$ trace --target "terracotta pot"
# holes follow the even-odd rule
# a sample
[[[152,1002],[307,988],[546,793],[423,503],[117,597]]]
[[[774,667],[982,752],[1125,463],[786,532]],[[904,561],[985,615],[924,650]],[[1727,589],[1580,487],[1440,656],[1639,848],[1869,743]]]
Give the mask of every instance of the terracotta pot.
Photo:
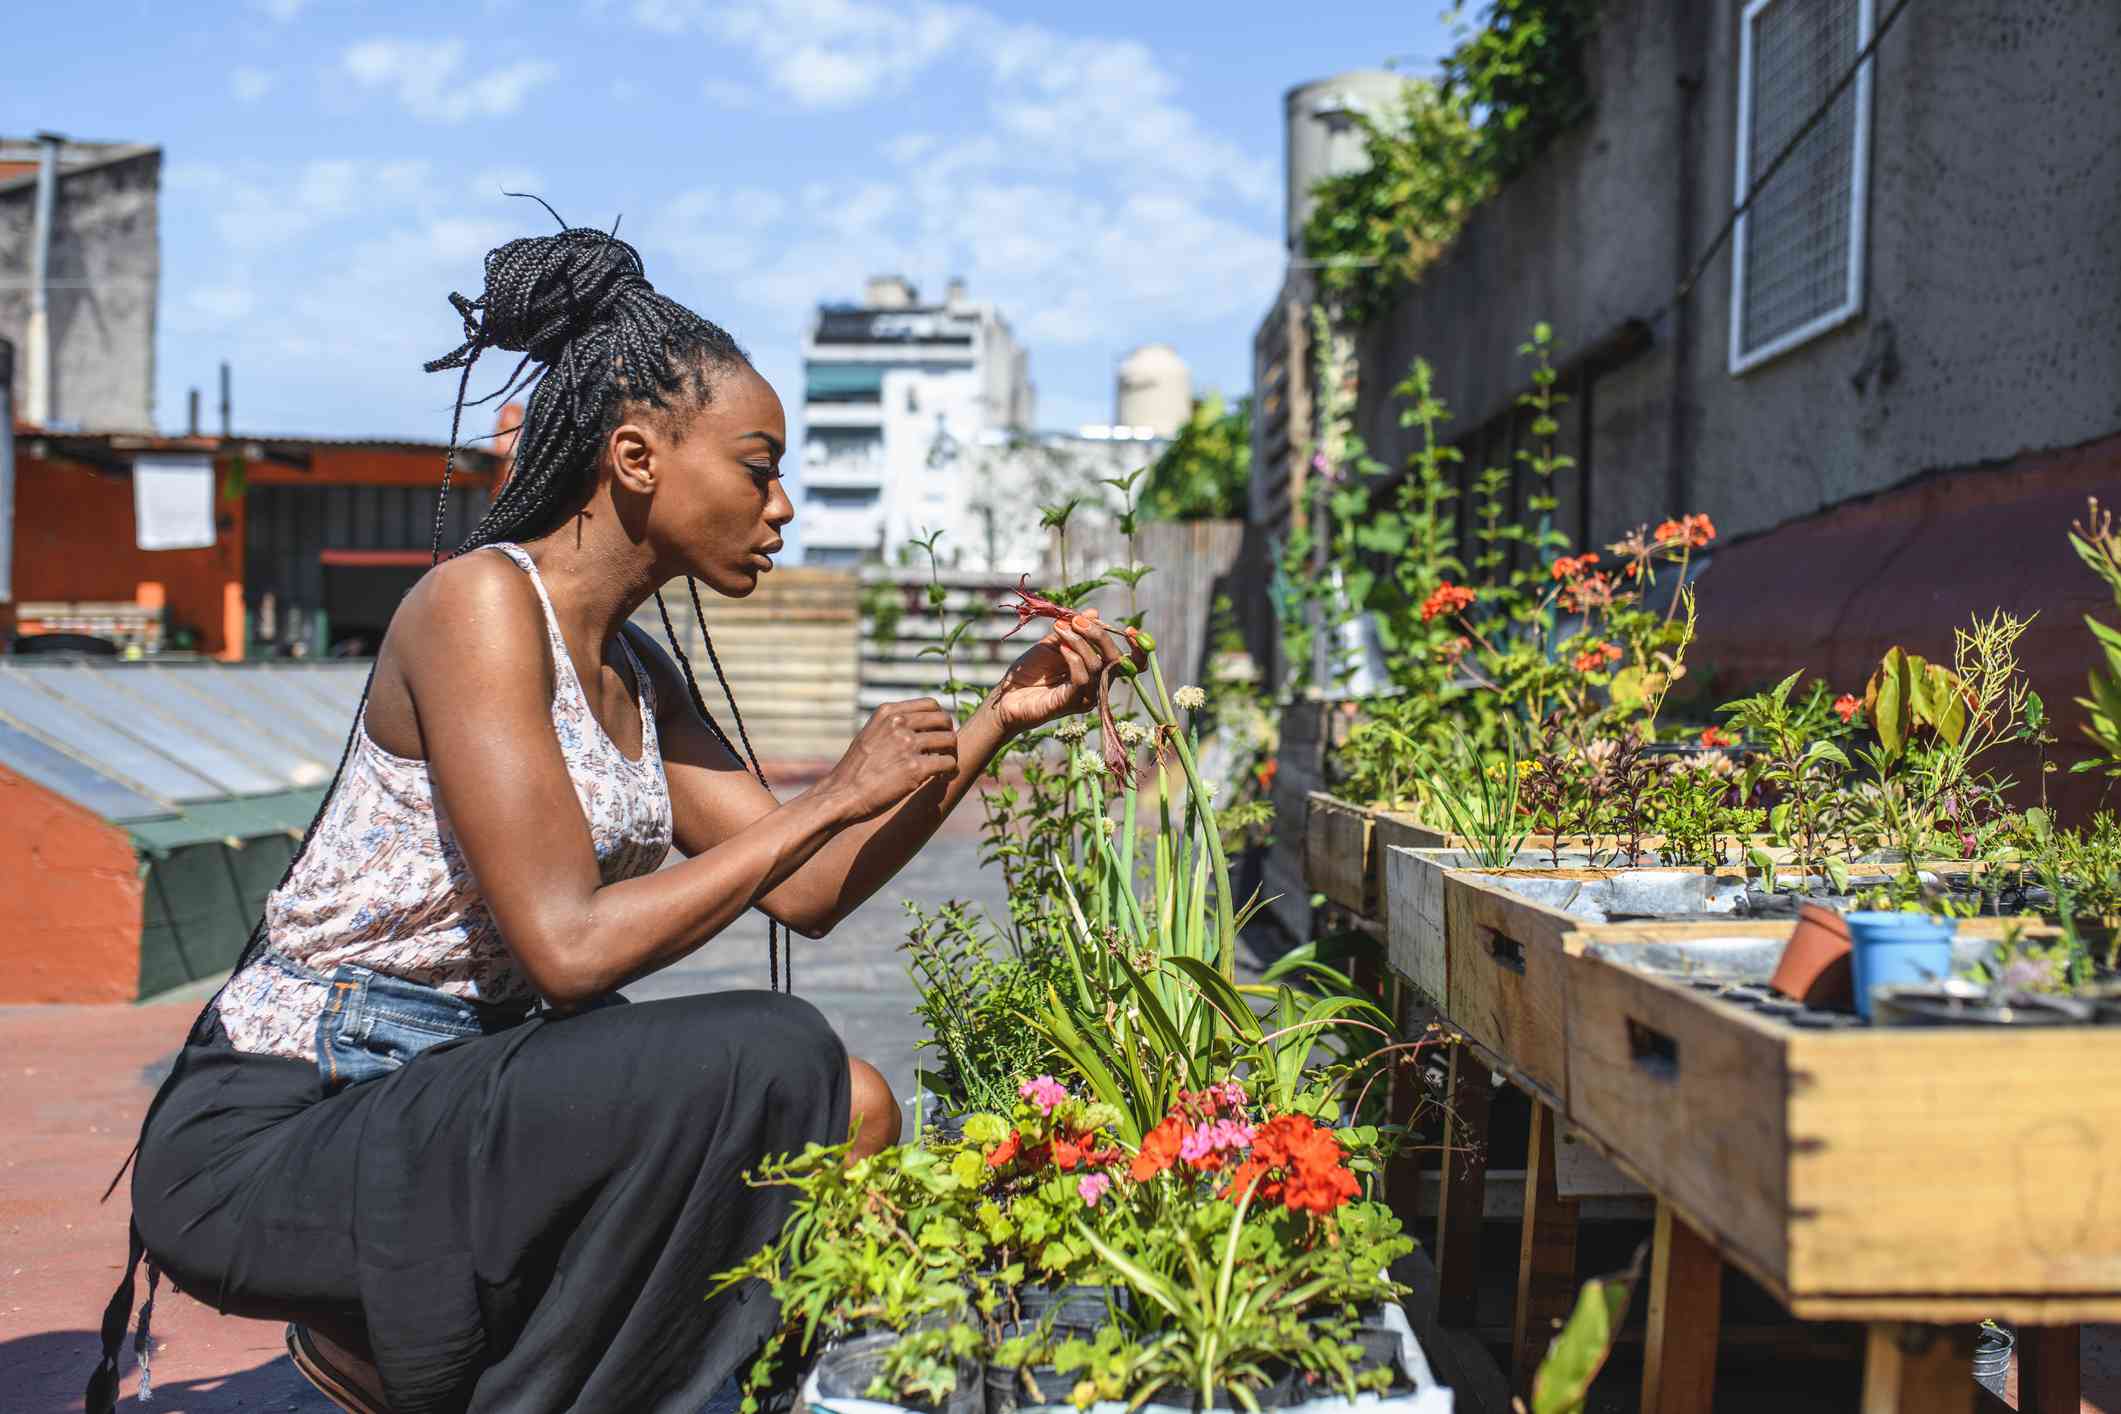
[[[1816,904],[1802,902],[1799,906],[1797,926],[1779,961],[1769,985],[1780,992],[1813,1008],[1847,1010],[1854,1006],[1850,934],[1841,913]]]

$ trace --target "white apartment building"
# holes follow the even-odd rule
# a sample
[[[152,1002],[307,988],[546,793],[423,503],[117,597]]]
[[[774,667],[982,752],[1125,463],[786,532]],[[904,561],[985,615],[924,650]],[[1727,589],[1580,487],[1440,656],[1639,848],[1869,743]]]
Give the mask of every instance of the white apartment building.
[[[961,281],[951,281],[942,304],[922,304],[913,285],[896,275],[870,279],[860,305],[821,304],[805,341],[804,440],[797,516],[806,564],[849,565],[878,558],[890,562],[911,539],[937,527],[947,532],[943,548],[964,555],[972,548],[975,523],[969,516],[970,484],[979,449],[997,431],[1030,427],[1034,403],[1026,356],[1003,317],[990,305],[968,301]]]

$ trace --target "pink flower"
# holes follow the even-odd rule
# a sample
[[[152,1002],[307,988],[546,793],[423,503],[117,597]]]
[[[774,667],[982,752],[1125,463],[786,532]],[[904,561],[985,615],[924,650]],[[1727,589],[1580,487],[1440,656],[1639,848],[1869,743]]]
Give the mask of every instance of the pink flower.
[[[1042,1114],[1050,1115],[1055,1106],[1068,1099],[1066,1088],[1049,1075],[1041,1075],[1020,1085],[1019,1090],[1020,1097],[1029,1100],[1039,1108]]]
[[[1078,1181],[1077,1187],[1079,1195],[1086,1204],[1094,1207],[1098,1201],[1111,1187],[1111,1178],[1107,1173],[1101,1172],[1085,1173]]]

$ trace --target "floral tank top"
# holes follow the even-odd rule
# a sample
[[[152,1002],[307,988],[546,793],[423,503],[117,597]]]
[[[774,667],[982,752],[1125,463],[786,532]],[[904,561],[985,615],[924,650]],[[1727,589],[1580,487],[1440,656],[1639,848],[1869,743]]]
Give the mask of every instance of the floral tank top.
[[[350,962],[490,1006],[528,1005],[536,992],[514,961],[469,871],[448,820],[437,807],[426,763],[385,752],[368,734],[364,714],[346,770],[300,863],[266,903],[267,948],[230,979],[217,1002],[223,1027],[236,1050],[314,1060],[317,1026],[329,989],[317,976]],[[607,885],[659,869],[672,845],[672,813],[656,732],[653,687],[623,632],[620,638],[638,693],[643,749],[638,761],[625,758],[590,711],[534,563],[518,545],[492,545],[531,577],[543,610],[555,668],[551,720]]]

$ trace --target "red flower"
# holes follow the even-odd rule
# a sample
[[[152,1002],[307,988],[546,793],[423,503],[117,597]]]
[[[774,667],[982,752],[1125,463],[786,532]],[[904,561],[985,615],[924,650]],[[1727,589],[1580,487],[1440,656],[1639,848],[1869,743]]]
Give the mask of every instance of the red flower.
[[[1261,790],[1271,790],[1275,778],[1278,771],[1278,759],[1270,758],[1257,768],[1256,774]]]
[[[1475,601],[1476,595],[1472,589],[1444,582],[1429,595],[1422,606],[1421,616],[1425,623],[1441,615],[1461,612]]]
[[[1072,1171],[1082,1162],[1084,1155],[1077,1143],[1063,1136],[1055,1136],[1050,1143],[1050,1156],[1054,1165],[1063,1171]]]
[[[1224,1196],[1239,1201],[1255,1179],[1260,1180],[1254,1201],[1260,1203],[1279,1202],[1289,1209],[1327,1214],[1359,1193],[1359,1183],[1346,1167],[1341,1146],[1331,1130],[1319,1127],[1307,1116],[1284,1114],[1267,1121],[1256,1133],[1249,1158],[1234,1170]]]
[[[1577,655],[1573,665],[1579,673],[1588,673],[1599,669],[1611,662],[1618,662],[1624,654],[1617,645],[1608,642],[1595,644]]]
[[[1832,709],[1845,724],[1851,722],[1861,708],[1861,701],[1852,694],[1842,694],[1832,705]]]
[[[1130,1178],[1138,1183],[1167,1170],[1178,1161],[1185,1130],[1184,1122],[1175,1116],[1167,1118],[1145,1136],[1129,1171]]]
[[[1015,1160],[1021,1151],[1021,1136],[1017,1131],[1011,1131],[992,1153],[988,1155],[986,1161],[989,1167],[998,1169]]]
[[[1704,748],[1728,747],[1736,744],[1734,739],[1715,726],[1711,726],[1704,729],[1700,736],[1700,745]]]
[[[1589,567],[1599,562],[1600,556],[1594,552],[1589,552],[1580,556],[1556,558],[1551,567],[1552,577],[1558,580],[1579,578],[1589,571]]]

